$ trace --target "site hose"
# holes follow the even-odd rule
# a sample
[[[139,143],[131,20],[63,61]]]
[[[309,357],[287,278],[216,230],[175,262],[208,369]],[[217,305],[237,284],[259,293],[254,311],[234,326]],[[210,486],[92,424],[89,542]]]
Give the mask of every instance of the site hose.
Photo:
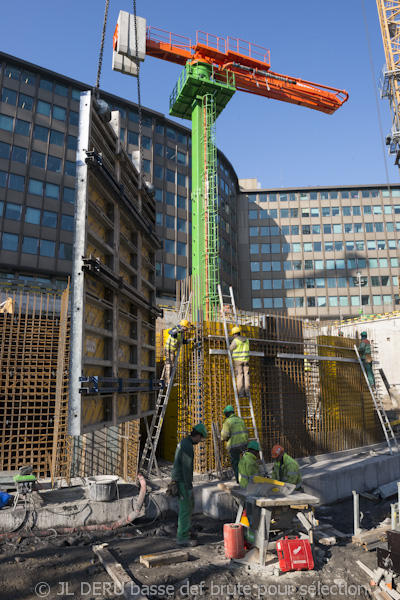
[[[127,525],[137,519],[140,514],[145,499],[147,488],[145,478],[139,473],[137,478],[140,485],[140,489],[135,509],[124,518],[110,524],[97,524],[85,526],[68,527],[60,528],[52,528],[48,530],[42,530],[34,532],[24,532],[18,531],[0,534],[0,541],[4,539],[11,539],[15,537],[50,537],[54,536],[54,532],[59,535],[66,535],[80,532],[101,531],[111,531]]]

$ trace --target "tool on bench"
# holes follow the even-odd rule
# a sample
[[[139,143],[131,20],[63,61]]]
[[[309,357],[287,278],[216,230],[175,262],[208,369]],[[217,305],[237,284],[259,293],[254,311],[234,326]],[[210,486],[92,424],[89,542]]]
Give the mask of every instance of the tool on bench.
[[[265,477],[258,476],[254,476],[252,482],[250,482],[246,488],[246,495],[267,497],[282,496],[288,496],[295,490],[296,486],[295,484],[287,483]]]

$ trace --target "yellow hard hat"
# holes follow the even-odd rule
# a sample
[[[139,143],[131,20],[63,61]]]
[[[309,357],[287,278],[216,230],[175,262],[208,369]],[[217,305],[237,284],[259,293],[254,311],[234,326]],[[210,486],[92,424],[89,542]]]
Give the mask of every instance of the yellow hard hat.
[[[230,333],[232,334],[230,335],[238,334],[236,333],[241,333],[241,331],[240,327],[236,326],[232,328]]]
[[[184,319],[180,321],[179,325],[183,327],[189,327],[190,325],[189,321],[185,319]]]

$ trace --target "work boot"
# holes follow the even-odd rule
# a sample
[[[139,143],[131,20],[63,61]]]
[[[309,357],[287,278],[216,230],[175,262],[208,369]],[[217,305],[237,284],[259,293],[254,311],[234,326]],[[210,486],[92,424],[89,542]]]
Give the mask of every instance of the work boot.
[[[194,547],[198,545],[198,541],[194,539],[190,539],[188,540],[181,540],[177,541],[177,545],[180,547]]]

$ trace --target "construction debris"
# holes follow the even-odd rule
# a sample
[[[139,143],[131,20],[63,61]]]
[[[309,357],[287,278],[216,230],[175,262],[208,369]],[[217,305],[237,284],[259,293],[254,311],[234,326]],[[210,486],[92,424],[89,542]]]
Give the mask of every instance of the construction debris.
[[[184,562],[188,560],[189,556],[188,552],[180,550],[169,550],[153,554],[143,555],[140,556],[140,563],[145,565],[148,568],[156,567],[170,564],[174,564]]]
[[[391,527],[390,521],[389,523],[374,529],[357,534],[352,536],[352,543],[357,546],[364,546],[365,550],[369,550],[374,549],[382,542],[386,541],[387,537],[387,532]]]
[[[106,570],[113,580],[119,587],[121,591],[123,590],[124,597],[128,600],[148,600],[147,596],[143,595],[140,590],[140,586],[130,577],[119,562],[115,559],[107,548],[108,544],[93,545],[93,550]]]

